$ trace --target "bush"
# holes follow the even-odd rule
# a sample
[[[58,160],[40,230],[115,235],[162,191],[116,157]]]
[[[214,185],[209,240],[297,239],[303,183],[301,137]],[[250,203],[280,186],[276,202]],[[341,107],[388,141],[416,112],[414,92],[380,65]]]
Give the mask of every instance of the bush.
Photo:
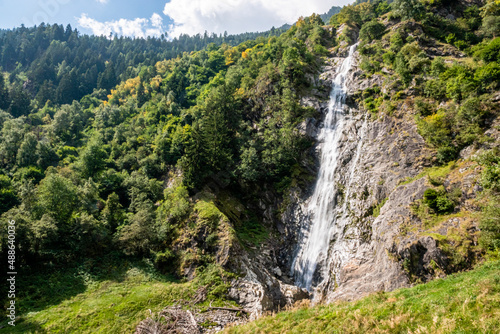
[[[489,42],[490,43],[480,45],[475,48],[475,52],[474,55],[487,62],[500,61],[500,37],[498,37]]]
[[[409,63],[408,61],[409,70],[414,73],[420,73],[426,70],[430,66],[430,62],[426,53],[423,51],[409,59]]]
[[[412,76],[407,63],[403,57],[399,55],[397,55],[395,61],[395,71],[399,76],[405,87],[407,87],[411,84]]]
[[[475,76],[476,81],[480,82],[483,90],[497,89],[499,87],[500,77],[500,65],[496,62],[491,62],[485,66],[481,67],[476,71]]]
[[[471,69],[457,64],[451,69],[447,71],[449,77],[446,84],[446,92],[448,97],[453,99],[456,101],[460,101],[475,92],[479,86],[480,83],[475,80],[474,75],[474,71]]]
[[[496,251],[500,251],[500,206],[498,203],[499,198],[497,196],[496,200],[496,204],[493,200],[484,210],[483,213],[483,217],[480,222],[479,227],[481,231],[480,239],[479,240],[482,247],[487,250]]]
[[[456,40],[454,44],[458,49],[462,50],[462,51],[467,49],[468,47],[469,49],[469,45],[466,41],[460,40]]]
[[[440,109],[437,113],[419,120],[418,125],[419,132],[426,141],[432,145],[437,148],[451,145],[451,121],[446,110]]]
[[[481,29],[484,34],[489,37],[493,36],[497,36],[500,32],[500,17],[496,16],[488,16],[483,19],[483,23]]]
[[[456,159],[458,153],[456,148],[452,146],[443,146],[438,149],[436,157],[438,161],[440,164],[444,164],[451,161]]]
[[[426,97],[434,98],[434,99],[439,101],[440,100],[444,99],[446,96],[446,85],[442,80],[438,79],[431,79],[426,82],[424,86],[424,93]]]
[[[385,31],[385,26],[375,20],[374,20],[364,24],[360,31],[359,35],[360,39],[369,42],[380,39],[384,33]]]
[[[425,12],[425,9],[422,3],[418,0],[394,0],[391,5],[393,10],[395,14],[400,16],[404,20],[414,19],[416,20],[420,19]]]
[[[175,263],[177,259],[177,257],[175,253],[168,249],[167,248],[164,252],[160,252],[155,254],[155,261],[154,259],[155,266],[163,272],[174,271],[175,269]]]
[[[438,76],[442,73],[446,71],[446,65],[442,57],[436,57],[431,63],[431,74],[434,76]]]
[[[445,196],[439,196],[436,200],[436,208],[432,208],[438,213],[448,213],[453,211],[455,207],[454,203]]]
[[[420,97],[415,99],[414,104],[415,109],[421,116],[425,117],[430,115],[433,114],[433,106],[428,102],[422,98],[421,99]]]
[[[495,192],[500,192],[500,149],[495,149],[486,152],[481,155],[478,159],[478,163],[484,167],[481,178],[481,184],[484,188],[489,189]]]
[[[390,50],[395,53],[399,52],[399,51],[403,46],[405,43],[403,37],[399,31],[396,31],[390,38]]]
[[[435,189],[429,188],[424,193],[424,203],[438,214],[443,214],[448,213],[453,211],[455,206],[453,202],[447,196],[445,191],[438,191]]]
[[[390,51],[389,51],[385,53],[384,53],[382,57],[385,64],[387,65],[391,65],[393,64],[395,60],[395,56],[396,56],[394,52]]]

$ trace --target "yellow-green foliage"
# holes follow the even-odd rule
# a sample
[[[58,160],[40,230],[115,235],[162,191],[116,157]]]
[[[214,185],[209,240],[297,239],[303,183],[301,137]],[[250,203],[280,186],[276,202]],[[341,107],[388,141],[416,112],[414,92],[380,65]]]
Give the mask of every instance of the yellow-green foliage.
[[[355,302],[339,302],[327,306],[307,307],[298,308],[262,318],[249,324],[228,329],[224,333],[298,333],[343,333],[497,333],[500,326],[500,261],[487,263],[470,272],[456,274],[408,289],[403,289],[388,293],[380,292]]]
[[[236,238],[234,229],[228,217],[222,212],[219,209],[215,203],[216,197],[212,194],[208,192],[201,192],[194,197],[194,204],[189,215],[179,226],[177,230],[179,234],[174,243],[180,257],[179,271],[182,275],[186,275],[186,270],[191,271],[196,266],[204,266],[214,262],[224,265],[229,259],[230,250]]]
[[[206,193],[202,193],[199,200],[195,203],[194,210],[198,217],[200,223],[216,224],[223,216],[223,215],[215,205],[212,201],[216,198],[212,194]]]
[[[442,182],[448,175],[451,171],[457,167],[457,163],[453,161],[447,164],[447,165],[431,167],[426,169],[416,176],[412,178],[408,178],[399,184],[407,184],[420,179],[427,176],[431,180],[438,180]]]
[[[386,198],[381,201],[381,202],[377,204],[373,210],[373,217],[377,218],[380,214],[380,211],[383,206],[384,206],[388,199],[389,198]]]

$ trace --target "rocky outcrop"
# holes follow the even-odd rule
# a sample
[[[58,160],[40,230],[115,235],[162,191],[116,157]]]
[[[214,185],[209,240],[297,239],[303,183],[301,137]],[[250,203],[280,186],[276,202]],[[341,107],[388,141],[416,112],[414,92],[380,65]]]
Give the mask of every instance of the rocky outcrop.
[[[376,291],[388,291],[437,277],[458,269],[451,259],[453,255],[445,240],[449,233],[463,233],[472,235],[466,241],[474,245],[477,224],[461,218],[454,218],[444,222],[432,229],[424,227],[420,218],[414,214],[412,207],[422,199],[425,190],[432,186],[426,177],[415,178],[426,168],[432,165],[433,154],[419,134],[409,105],[402,101],[391,116],[384,113],[372,114],[359,107],[356,102],[359,92],[376,85],[386,90],[382,75],[363,76],[356,63],[347,78],[348,96],[345,112],[346,120],[340,145],[339,166],[335,176],[338,189],[332,215],[337,218],[331,231],[329,248],[314,276],[312,296],[315,302],[331,302],[338,299],[353,300]],[[288,274],[299,244],[310,228],[310,213],[305,210],[314,185],[312,181],[308,187],[291,189],[288,200],[289,204],[281,216],[285,230],[282,235],[286,240],[278,258],[284,276]],[[476,189],[478,171],[463,171],[461,176],[458,169],[442,182],[448,192],[456,188],[469,189],[461,194],[460,206],[467,209],[480,189]],[[328,60],[320,77],[320,81],[326,84],[333,78],[341,58],[334,57]],[[298,127],[300,131],[311,138],[316,138],[321,121],[309,118]],[[326,105],[323,97],[318,94],[302,99],[303,105],[315,107],[318,112],[325,114]],[[319,142],[310,154],[317,156],[323,146]],[[318,159],[310,159],[307,169],[314,171],[318,169],[318,165],[310,166]],[[464,156],[471,156],[471,152],[464,151]]]
[[[477,223],[465,217],[451,217],[432,227],[426,227],[414,211],[414,207],[423,197],[425,190],[432,186],[427,177],[417,177],[425,168],[431,166],[435,155],[418,133],[410,103],[401,100],[393,113],[371,113],[358,106],[357,99],[363,90],[377,86],[381,87],[382,93],[390,93],[383,74],[365,76],[356,62],[347,79],[346,122],[341,136],[339,162],[335,176],[337,187],[332,213],[336,221],[330,232],[330,243],[314,274],[312,297],[314,302],[331,302],[339,299],[353,300],[377,291],[388,291],[426,281],[461,269],[452,247],[461,247],[466,250],[462,257],[474,257],[470,250],[477,241]],[[280,308],[310,296],[307,292],[294,286],[290,270],[299,245],[310,230],[310,213],[306,209],[315,185],[315,178],[305,184],[291,188],[281,207],[264,196],[260,204],[267,220],[277,226],[279,242],[272,246],[264,245],[240,257],[238,267],[242,277],[232,283],[231,296],[256,316],[268,310]],[[452,171],[441,183],[446,192],[462,188],[458,208],[466,210],[477,210],[473,200],[479,191],[477,180],[480,170],[470,164],[462,164]],[[315,80],[315,90],[301,100],[302,106],[311,107],[324,116],[327,110],[328,100],[325,95],[342,59],[344,45],[336,50],[335,56],[327,60],[321,74]],[[321,117],[305,119],[297,128],[301,134],[313,140],[317,139],[322,121]],[[314,176],[319,169],[318,156],[323,144],[317,142],[300,165]],[[449,235],[460,235],[464,245],[450,245]],[[465,159],[474,155],[477,150],[471,146],[460,154]],[[485,134],[498,138],[498,132],[494,126]],[[272,218],[279,208],[280,220]],[[498,140],[487,145],[498,147]],[[498,119],[490,121],[497,125]]]
[[[405,272],[397,255],[399,250],[403,255],[406,248],[401,244],[399,249],[394,243],[394,239],[399,235],[399,228],[404,222],[411,223],[415,218],[411,215],[410,205],[416,200],[421,198],[426,187],[424,178],[403,186],[398,185],[404,180],[416,176],[429,162],[431,155],[417,131],[414,121],[404,117],[391,117],[382,115],[377,118],[360,109],[353,99],[348,99],[348,104],[346,108],[347,120],[342,136],[340,162],[336,176],[336,181],[340,190],[337,194],[337,204],[333,214],[337,216],[337,222],[332,231],[330,247],[327,257],[323,260],[315,278],[314,301],[331,301],[339,298],[346,299],[355,299],[373,291],[390,290],[410,284],[410,280]],[[284,224],[287,228],[286,237],[297,243],[310,227],[307,213],[305,209],[311,189],[295,189],[292,196],[291,204],[282,216]],[[365,79],[355,65],[348,78],[348,94],[352,96],[359,91],[382,83],[382,77],[375,76]],[[328,83],[335,74],[336,65],[340,62],[340,58],[333,58],[328,61],[320,78]],[[318,121],[306,121],[303,132],[311,136],[316,135]],[[291,265],[294,248],[291,246],[281,252],[288,255],[288,262],[282,265],[286,267]],[[317,105],[320,112],[326,110],[319,101],[306,100],[311,105]],[[380,216],[374,217],[374,209],[380,210]],[[315,149],[316,154],[321,150],[321,142]],[[422,241],[431,250],[429,242]]]
[[[411,221],[409,206],[415,199],[421,198],[423,193],[426,188],[424,178],[404,186],[398,187],[391,193],[386,203],[382,206],[380,214],[372,223],[371,227],[372,231],[371,238],[360,242],[357,249],[353,249],[347,261],[338,266],[339,270],[335,277],[335,281],[330,280],[321,294],[322,299],[330,302],[336,299],[354,300],[374,291],[388,291],[409,285],[410,281],[406,273],[395,255],[398,251],[403,252],[407,251],[406,245],[400,244],[398,250],[394,250],[394,240],[400,233],[399,229],[402,223]]]
[[[257,249],[249,250],[235,250],[238,255],[233,263],[232,270],[237,272],[242,276],[232,282],[229,292],[229,296],[244,308],[250,315],[251,320],[258,317],[267,311],[279,310],[291,305],[300,300],[309,298],[308,292],[293,285],[284,283],[281,278],[283,274],[273,259],[275,258],[271,255],[272,246],[266,242]]]

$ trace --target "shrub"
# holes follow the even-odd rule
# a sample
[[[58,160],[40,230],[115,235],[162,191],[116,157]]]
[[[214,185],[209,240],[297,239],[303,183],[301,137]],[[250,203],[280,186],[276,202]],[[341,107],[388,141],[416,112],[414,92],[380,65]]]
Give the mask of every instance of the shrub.
[[[404,20],[413,19],[417,20],[421,18],[425,11],[423,4],[418,0],[394,0],[392,3],[392,8],[395,14],[400,16]]]
[[[374,20],[364,24],[360,31],[359,35],[360,39],[369,42],[380,39],[384,33],[385,30],[385,26],[375,20]]]
[[[453,202],[447,196],[445,191],[437,191],[436,189],[428,188],[424,193],[424,203],[438,214],[443,214],[448,213],[453,211],[455,206]]]
[[[431,79],[426,82],[424,86],[424,93],[426,97],[434,98],[436,100],[441,100],[445,98],[446,96],[446,85],[442,80],[438,79]]]
[[[424,117],[433,114],[433,106],[428,102],[422,98],[418,97],[420,98],[416,98],[414,102],[415,109],[420,115]]]
[[[423,136],[426,141],[432,145],[437,148],[451,144],[450,133],[451,135],[451,127],[450,120],[445,110],[440,109],[437,113],[419,120],[418,123],[419,133]]]
[[[397,55],[395,61],[395,70],[396,72],[399,76],[405,87],[408,87],[411,82],[412,78],[412,76],[407,63],[403,57],[399,55]]]
[[[399,31],[395,32],[390,38],[390,50],[396,53],[402,48],[405,42],[404,41],[403,37]]]
[[[475,92],[479,85],[479,84],[474,78],[474,72],[470,69],[465,68],[461,66],[457,66],[458,73],[454,74],[457,75],[451,78],[447,81],[446,88],[447,96],[455,100],[455,101],[459,101],[465,98],[472,93]]]
[[[436,157],[438,161],[440,164],[444,164],[451,161],[456,159],[458,152],[456,148],[455,147],[446,145],[446,146],[441,147],[437,150],[437,154]]]
[[[454,45],[459,49],[463,51],[464,50],[466,50],[469,46],[469,45],[466,41],[460,40],[456,40],[458,41],[455,41]]]
[[[500,65],[496,62],[491,62],[485,66],[481,67],[476,71],[475,76],[475,80],[481,84],[483,90],[496,89],[499,87],[500,77]]]
[[[484,167],[481,178],[481,184],[484,188],[492,190],[496,192],[500,192],[500,149],[494,149],[484,153],[477,159],[480,165]]]
[[[418,73],[422,72],[427,69],[430,65],[430,62],[426,53],[423,51],[409,59],[408,66],[410,71],[414,73]]]
[[[446,66],[444,61],[442,57],[436,57],[431,63],[431,74],[434,76],[438,76],[442,73],[446,71]]]
[[[391,51],[387,51],[389,52],[384,53],[382,57],[385,64],[390,65],[392,65],[394,63],[395,59],[395,53]]]
[[[483,19],[483,23],[481,29],[484,34],[489,37],[494,36],[496,36],[500,34],[500,17],[496,16],[488,16]]]
[[[480,239],[479,240],[480,244],[484,249],[494,251],[500,251],[500,206],[498,203],[498,198],[496,198],[497,202],[492,201],[483,211],[483,217],[480,222],[479,227],[481,231]]]
[[[475,52],[474,55],[487,62],[500,61],[500,37],[498,37],[489,42],[490,43],[480,45],[475,48]]]

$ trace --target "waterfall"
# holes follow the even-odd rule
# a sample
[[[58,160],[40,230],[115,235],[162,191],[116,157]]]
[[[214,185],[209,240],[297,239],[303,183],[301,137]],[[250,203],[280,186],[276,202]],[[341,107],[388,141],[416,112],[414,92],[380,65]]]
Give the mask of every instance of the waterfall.
[[[334,79],[329,101],[327,114],[319,134],[318,140],[322,143],[319,174],[314,191],[307,205],[307,213],[311,220],[309,233],[304,235],[292,265],[291,271],[297,285],[310,291],[313,283],[313,278],[319,263],[326,259],[328,251],[332,228],[335,224],[335,219],[334,211],[336,204],[337,185],[335,179],[340,151],[339,145],[345,123],[344,111],[346,95],[346,77],[352,66],[356,45],[352,45],[349,51],[348,57],[344,59],[340,68]]]

